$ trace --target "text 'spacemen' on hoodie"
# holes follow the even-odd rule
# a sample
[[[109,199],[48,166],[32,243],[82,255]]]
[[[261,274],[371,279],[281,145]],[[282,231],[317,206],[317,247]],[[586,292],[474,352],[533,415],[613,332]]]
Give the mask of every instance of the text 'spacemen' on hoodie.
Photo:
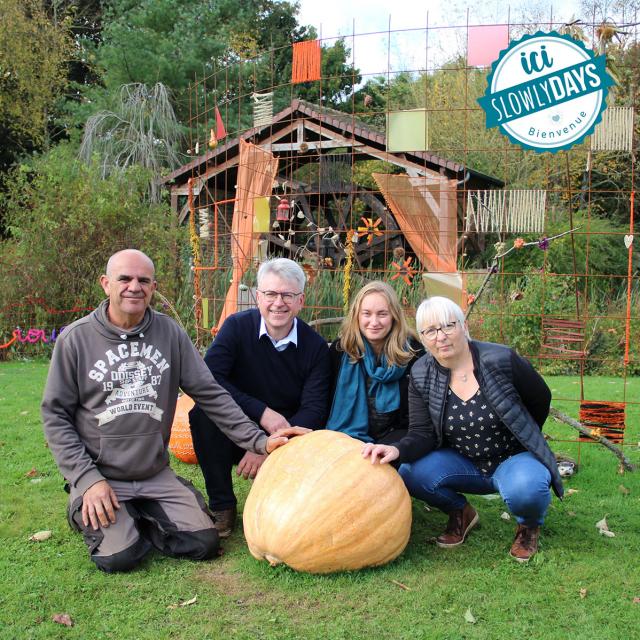
[[[128,332],[109,323],[107,315],[108,300],[104,300],[95,311],[68,326],[56,340],[42,404],[42,414],[47,441],[62,475],[82,493],[102,479],[135,480],[150,478],[170,463],[167,449],[179,388],[191,396],[230,439],[243,448],[264,454],[267,435],[240,410],[227,391],[216,382],[186,333],[168,316],[148,308],[141,324]]]

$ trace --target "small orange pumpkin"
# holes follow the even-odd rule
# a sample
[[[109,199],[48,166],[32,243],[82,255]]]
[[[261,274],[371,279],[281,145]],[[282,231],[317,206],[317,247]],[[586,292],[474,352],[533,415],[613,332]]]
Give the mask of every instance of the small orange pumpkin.
[[[258,559],[266,559],[273,566],[284,563],[297,570],[313,573],[328,573],[384,564],[396,558],[404,549],[409,539],[411,524],[411,499],[402,480],[394,468],[389,465],[372,464],[361,456],[363,443],[340,432],[321,430],[295,438],[269,455],[260,469],[247,498],[243,512],[244,533],[251,554]]]
[[[183,393],[178,399],[170,436],[169,445],[169,449],[174,456],[185,463],[194,464],[198,463],[193,444],[189,423],[189,412],[195,404],[191,397]]]

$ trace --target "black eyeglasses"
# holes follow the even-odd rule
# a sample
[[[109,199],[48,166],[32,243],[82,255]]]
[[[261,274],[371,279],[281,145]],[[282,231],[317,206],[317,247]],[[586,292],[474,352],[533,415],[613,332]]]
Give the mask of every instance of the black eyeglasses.
[[[448,336],[455,332],[457,327],[458,321],[454,320],[443,325],[439,327],[431,327],[427,329],[420,331],[420,333],[426,340],[430,341],[434,341],[437,339],[438,331],[442,331],[442,333]]]
[[[301,295],[302,292],[281,292],[269,290],[264,291],[262,290],[258,290],[264,297],[268,302],[274,302],[280,297],[285,304],[290,304],[294,302],[297,297]]]

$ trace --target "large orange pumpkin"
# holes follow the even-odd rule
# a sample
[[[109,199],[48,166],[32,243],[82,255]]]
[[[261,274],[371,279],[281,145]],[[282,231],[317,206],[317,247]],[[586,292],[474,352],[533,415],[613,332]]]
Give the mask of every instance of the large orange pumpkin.
[[[170,436],[169,445],[169,449],[175,457],[184,462],[190,464],[196,464],[198,463],[193,444],[189,423],[189,412],[195,403],[189,395],[183,394],[178,399]]]
[[[404,549],[409,539],[411,524],[411,500],[402,480],[394,468],[389,465],[373,465],[361,456],[363,443],[339,432],[322,430],[296,437],[267,457],[261,468],[247,498],[243,513],[244,532],[250,552],[255,558],[268,560],[272,566],[284,563],[297,570],[314,573],[328,573],[384,564],[396,558]]]

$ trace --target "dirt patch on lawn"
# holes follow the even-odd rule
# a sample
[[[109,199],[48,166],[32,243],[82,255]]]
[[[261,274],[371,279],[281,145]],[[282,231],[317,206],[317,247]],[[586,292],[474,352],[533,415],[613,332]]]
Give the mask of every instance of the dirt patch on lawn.
[[[275,588],[273,584],[265,584],[264,581],[238,568],[236,558],[226,558],[224,556],[202,568],[198,573],[197,578],[213,586],[216,591],[222,596],[229,599],[240,608],[244,606],[258,606],[270,608],[284,608],[295,615],[296,610],[309,612],[322,610],[323,606],[322,602],[303,595],[296,595],[292,597],[291,591],[286,588],[282,590]]]

